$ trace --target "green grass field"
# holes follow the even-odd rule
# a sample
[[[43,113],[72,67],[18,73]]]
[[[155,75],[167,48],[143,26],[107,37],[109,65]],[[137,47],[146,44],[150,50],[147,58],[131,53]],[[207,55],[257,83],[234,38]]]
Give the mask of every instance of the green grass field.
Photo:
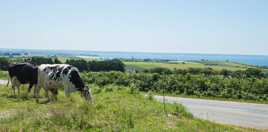
[[[7,79],[8,74],[7,71],[0,71],[0,79]]]
[[[92,103],[87,103],[82,100],[78,94],[74,94],[69,98],[64,97],[63,93],[60,91],[59,101],[46,104],[35,103],[35,99],[31,98],[32,94],[27,96],[23,94],[19,97],[14,97],[10,96],[10,89],[4,86],[0,86],[0,131],[155,131],[179,131],[186,132],[193,131],[208,132],[223,131],[221,132],[230,131],[247,132],[257,131],[257,130],[241,128],[230,126],[221,125],[193,118],[191,114],[189,114],[183,106],[179,104],[167,104],[165,113],[163,109],[163,104],[155,101],[150,97],[152,96],[146,97],[140,93],[131,91],[124,87],[108,86],[101,88],[93,86],[94,99]],[[22,93],[27,92],[25,87]],[[42,97],[41,102],[44,100]]]
[[[175,69],[179,69],[198,68],[212,68],[216,70],[220,70],[225,69],[234,71],[237,70],[245,70],[246,68],[253,67],[253,66],[246,65],[232,62],[228,62],[210,61],[194,61],[176,62],[145,62],[139,61],[141,62],[129,61],[125,61],[124,64],[126,65],[127,69],[133,69],[140,70],[156,68],[160,67],[162,68]]]
[[[220,61],[180,61],[162,62],[156,62],[134,61],[124,61],[124,65],[125,64],[127,69],[133,69],[140,70],[156,68],[162,67],[160,68],[177,69],[199,68],[212,68],[216,70],[220,70],[225,69],[234,71],[237,70],[244,70],[251,67],[251,68],[255,66],[253,66],[239,63],[234,62]],[[71,57],[60,57],[59,55],[58,59],[63,62],[64,62],[68,59],[83,59],[87,61],[91,61],[96,59],[89,58]],[[266,70],[267,71],[268,73],[268,70]]]

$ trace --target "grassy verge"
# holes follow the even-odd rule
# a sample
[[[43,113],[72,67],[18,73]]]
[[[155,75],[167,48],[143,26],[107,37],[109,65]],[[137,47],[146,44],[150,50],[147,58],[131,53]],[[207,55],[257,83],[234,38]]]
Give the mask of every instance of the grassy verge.
[[[163,105],[149,97],[144,97],[143,94],[122,87],[108,86],[101,88],[94,86],[94,99],[93,103],[86,103],[80,98],[78,94],[74,94],[69,98],[65,98],[61,91],[57,102],[45,104],[37,104],[34,99],[25,96],[17,97],[9,97],[9,88],[0,85],[1,94],[0,95],[0,131],[20,131],[22,130],[27,131],[31,130],[36,131],[110,131],[186,131],[184,132],[193,131],[202,131],[206,132],[225,131],[239,131],[243,132],[248,131],[257,131],[257,130],[221,125],[193,118],[191,114],[188,113],[182,105],[176,104],[166,104],[166,112],[163,111]],[[25,87],[23,92],[27,92]]]

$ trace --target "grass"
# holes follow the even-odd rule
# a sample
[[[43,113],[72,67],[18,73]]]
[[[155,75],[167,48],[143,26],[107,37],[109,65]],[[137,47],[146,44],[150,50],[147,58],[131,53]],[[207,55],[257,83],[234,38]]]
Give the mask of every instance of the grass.
[[[237,70],[245,70],[246,68],[253,67],[251,66],[242,64],[231,62],[210,61],[194,61],[176,62],[145,62],[139,61],[141,62],[129,61],[125,61],[124,64],[126,65],[127,69],[133,69],[140,70],[156,68],[158,67],[172,69],[179,69],[198,68],[208,68],[208,67],[216,70],[220,70],[225,69],[234,71]]]
[[[93,87],[94,98],[93,103],[84,102],[78,94],[74,94],[69,98],[65,98],[61,90],[58,101],[46,104],[42,104],[36,103],[34,99],[26,96],[16,97],[10,97],[9,92],[10,88],[4,86],[0,86],[0,131],[156,131],[178,131],[187,132],[191,131],[208,132],[223,131],[221,132],[230,131],[245,132],[258,131],[253,129],[248,129],[217,124],[206,121],[193,118],[191,114],[187,112],[183,106],[179,104],[166,104],[166,112],[164,112],[162,103],[157,102],[151,98],[146,97],[142,94],[138,92],[134,92],[128,88],[115,86],[108,86],[101,88],[94,86]],[[26,92],[26,86],[23,92]]]
[[[7,71],[0,71],[0,79],[7,79],[8,74]]]

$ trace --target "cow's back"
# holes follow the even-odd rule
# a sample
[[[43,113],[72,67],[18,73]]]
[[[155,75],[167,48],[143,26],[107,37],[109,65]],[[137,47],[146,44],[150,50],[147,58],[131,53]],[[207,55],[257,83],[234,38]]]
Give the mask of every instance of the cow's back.
[[[11,78],[15,76],[20,75],[21,69],[22,69],[24,65],[27,65],[24,63],[20,63],[22,64],[13,64],[9,65],[8,70],[9,75]]]
[[[61,70],[65,67],[70,65],[67,64],[43,64],[38,67],[38,80],[39,78],[38,82],[40,85],[41,86],[43,85],[44,86],[46,82],[60,83],[64,83],[62,81]]]
[[[19,80],[22,80],[24,84],[25,83],[28,83],[37,84],[38,76],[38,68],[29,64],[25,65],[21,71],[21,75],[23,76],[19,76],[23,78],[19,78]]]
[[[20,83],[24,84],[26,83],[37,84],[38,76],[38,68],[30,64],[26,63],[23,63],[19,64],[14,64],[9,67],[8,71],[11,78],[16,77]]]
[[[74,88],[81,90],[85,86],[79,74],[79,72],[77,68],[68,64],[43,64],[38,67],[39,69],[39,79],[40,84],[44,84],[44,82],[52,81],[53,82],[54,80],[54,83],[67,84],[72,84]]]

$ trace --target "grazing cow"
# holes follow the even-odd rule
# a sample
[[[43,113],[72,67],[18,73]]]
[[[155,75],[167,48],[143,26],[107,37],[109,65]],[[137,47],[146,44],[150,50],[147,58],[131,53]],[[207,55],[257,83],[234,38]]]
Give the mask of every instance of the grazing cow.
[[[20,85],[23,84],[29,84],[28,93],[29,93],[34,85],[35,85],[35,91],[38,81],[38,67],[36,67],[28,63],[22,63],[18,64],[11,64],[8,69],[9,77],[9,79],[11,82],[12,87],[14,95],[15,95],[15,90],[17,87],[18,93],[19,95],[20,93]],[[7,86],[9,83],[8,81],[8,83]],[[34,95],[35,97],[35,94]]]
[[[50,101],[49,94],[49,90],[53,95],[53,96],[55,100],[58,93],[58,89],[63,86],[64,88],[65,95],[68,97],[69,96],[71,92],[79,91],[81,92],[81,96],[85,98],[86,100],[90,100],[91,98],[91,93],[89,89],[85,84],[81,78],[78,70],[76,67],[66,64],[43,64],[38,67],[38,86],[40,90],[40,86],[44,88],[46,95]],[[39,93],[39,89],[38,91],[37,95]]]

